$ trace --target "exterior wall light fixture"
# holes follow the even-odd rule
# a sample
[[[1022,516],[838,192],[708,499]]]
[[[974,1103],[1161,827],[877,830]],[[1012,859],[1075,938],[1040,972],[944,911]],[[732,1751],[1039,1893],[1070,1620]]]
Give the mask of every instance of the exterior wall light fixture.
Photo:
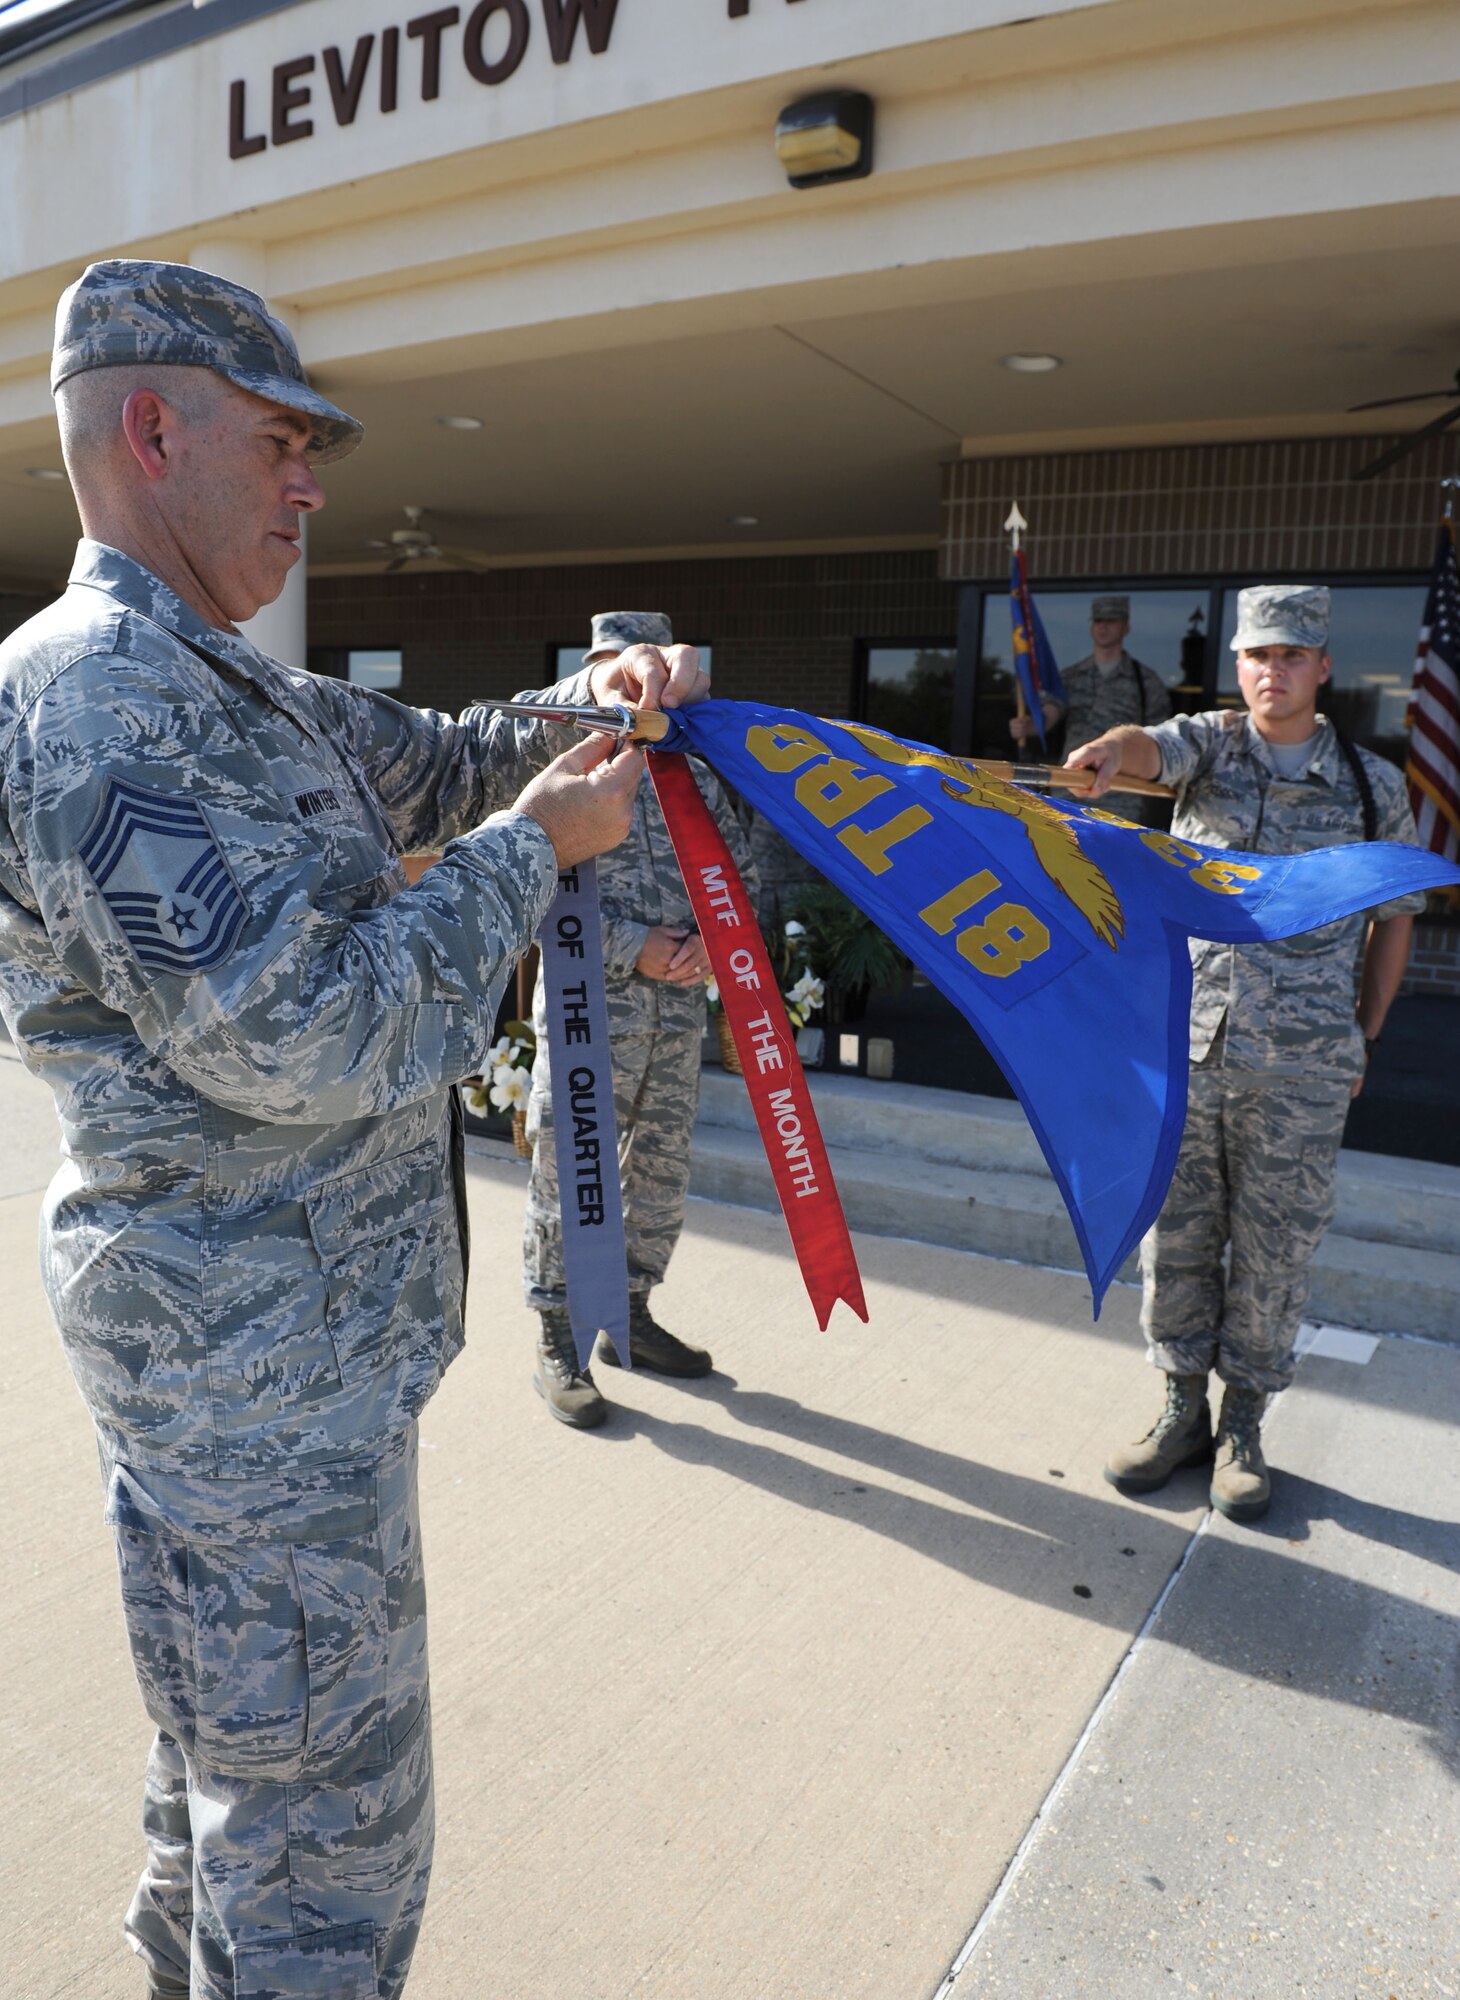
[[[484,420],[478,417],[465,415],[438,416],[436,420],[439,426],[456,431],[478,431],[484,428]]]
[[[1031,374],[1052,372],[1063,364],[1060,357],[1044,353],[1014,353],[1001,356],[1001,365],[1013,372]]]
[[[873,161],[873,102],[865,93],[835,90],[804,98],[787,107],[779,116],[775,132],[775,151],[792,187],[799,189],[863,177],[871,173]]]

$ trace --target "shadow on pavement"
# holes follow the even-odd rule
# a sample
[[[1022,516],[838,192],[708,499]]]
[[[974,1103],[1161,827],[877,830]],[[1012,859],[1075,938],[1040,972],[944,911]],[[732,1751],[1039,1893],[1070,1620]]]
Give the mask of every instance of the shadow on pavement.
[[[1137,1520],[1148,1555],[1154,1537],[1169,1575],[1187,1549],[1191,1532],[1184,1521],[1154,1523],[1152,1515],[1189,1511],[1206,1478],[1201,1469],[1179,1474],[1168,1487],[1140,1502],[1088,1495],[963,1458],[769,1393],[742,1391],[723,1374],[686,1387],[688,1397],[710,1397],[746,1429],[830,1453],[946,1495],[956,1508],[826,1468],[788,1449],[617,1405],[603,1441],[642,1438],[682,1462],[745,1481],[796,1506],[847,1521],[889,1538],[969,1579],[1075,1615],[1130,1629],[1129,1593],[1098,1587],[1113,1558],[1126,1555]],[[1372,1503],[1278,1470],[1272,1513],[1258,1526],[1202,1545],[1202,1589],[1184,1591],[1164,1615],[1155,1635],[1229,1671],[1397,1717],[1423,1731],[1441,1763],[1460,1774],[1454,1713],[1460,1704],[1460,1620],[1426,1604],[1284,1555],[1281,1544],[1307,1541],[1311,1522],[1328,1519],[1365,1538],[1447,1568],[1455,1567],[1455,1525]]]
[[[1259,1541],[1283,1541],[1293,1545],[1310,1540],[1312,1523],[1328,1521],[1367,1541],[1387,1546],[1448,1571],[1457,1567],[1460,1534],[1453,1520],[1446,1521],[1373,1502],[1295,1474],[1283,1472],[1272,1515],[1250,1526],[1246,1531]]]

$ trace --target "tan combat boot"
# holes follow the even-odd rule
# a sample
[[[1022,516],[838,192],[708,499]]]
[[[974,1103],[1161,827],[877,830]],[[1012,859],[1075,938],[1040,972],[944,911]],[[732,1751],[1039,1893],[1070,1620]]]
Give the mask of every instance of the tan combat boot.
[[[677,1378],[696,1378],[712,1373],[713,1361],[709,1352],[685,1342],[657,1324],[652,1317],[646,1297],[636,1293],[630,1295],[630,1353],[634,1368]],[[595,1357],[608,1366],[621,1367],[619,1356],[606,1335],[600,1335]]]
[[[1203,1374],[1184,1375],[1166,1374],[1166,1409],[1144,1439],[1114,1452],[1104,1468],[1104,1479],[1125,1494],[1141,1494],[1162,1487],[1177,1469],[1211,1459],[1213,1444],[1207,1397],[1207,1377]]]
[[[1210,1493],[1211,1505],[1231,1519],[1241,1522],[1255,1521],[1265,1515],[1270,1505],[1271,1484],[1261,1447],[1260,1426],[1267,1399],[1263,1393],[1228,1385],[1224,1392],[1216,1438],[1216,1454]]]
[[[584,1429],[599,1427],[606,1421],[610,1406],[598,1391],[589,1370],[580,1369],[568,1311],[561,1308],[549,1308],[540,1313],[541,1328],[537,1344],[537,1363],[533,1378],[534,1387],[547,1403],[551,1415],[570,1427]]]

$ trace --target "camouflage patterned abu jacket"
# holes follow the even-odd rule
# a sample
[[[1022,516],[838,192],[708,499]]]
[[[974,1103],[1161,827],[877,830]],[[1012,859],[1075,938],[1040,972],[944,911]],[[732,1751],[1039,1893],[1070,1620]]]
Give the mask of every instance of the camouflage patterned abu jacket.
[[[1203,1059],[1225,1022],[1223,1064],[1243,1073],[1351,1080],[1363,1067],[1363,1040],[1355,1018],[1357,956],[1369,920],[1419,912],[1424,896],[1412,894],[1284,941],[1240,947],[1193,939],[1192,1062]],[[1318,740],[1306,770],[1290,781],[1279,773],[1261,736],[1243,711],[1215,711],[1172,719],[1149,731],[1162,755],[1161,781],[1178,788],[1172,834],[1210,846],[1269,854],[1298,853],[1364,839],[1364,823],[1359,788],[1329,720],[1318,717]],[[1374,797],[1377,839],[1413,843],[1417,839],[1403,779],[1397,768],[1359,749]]]
[[[1066,696],[1064,752],[1066,756],[1117,725],[1132,723],[1154,726],[1171,715],[1170,693],[1162,679],[1150,668],[1123,651],[1119,665],[1109,674],[1102,673],[1093,653],[1062,670]]]
[[[25,1063],[55,1090],[64,1154],[42,1214],[42,1275],[73,1370],[111,1458],[164,1471],[229,1476],[374,1450],[415,1416],[461,1345],[462,1264],[448,1157],[448,1086],[481,1065],[507,970],[530,940],[556,886],[553,847],[534,820],[500,809],[552,747],[543,729],[471,712],[460,722],[281,666],[206,624],[146,570],[110,548],[83,541],[68,593],[0,647],[0,1006]],[[453,840],[421,885],[407,888],[401,850]]]

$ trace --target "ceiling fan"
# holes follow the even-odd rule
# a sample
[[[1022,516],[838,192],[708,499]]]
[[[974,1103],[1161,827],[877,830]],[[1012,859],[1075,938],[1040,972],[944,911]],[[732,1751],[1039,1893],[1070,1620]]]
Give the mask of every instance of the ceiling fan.
[[[1356,481],[1370,478],[1386,470],[1398,460],[1460,420],[1460,369],[1456,370],[1453,386],[1446,388],[1375,400],[1351,407],[1349,414],[1427,400],[1445,399],[1453,406],[1440,416],[1404,438],[1354,473]]]
[[[370,539],[363,546],[388,553],[390,560],[383,566],[385,575],[397,572],[412,563],[422,561],[439,561],[483,572],[491,567],[491,561],[483,552],[439,544],[433,534],[421,525],[426,511],[422,506],[406,505],[403,510],[409,525],[392,530],[388,539]]]

